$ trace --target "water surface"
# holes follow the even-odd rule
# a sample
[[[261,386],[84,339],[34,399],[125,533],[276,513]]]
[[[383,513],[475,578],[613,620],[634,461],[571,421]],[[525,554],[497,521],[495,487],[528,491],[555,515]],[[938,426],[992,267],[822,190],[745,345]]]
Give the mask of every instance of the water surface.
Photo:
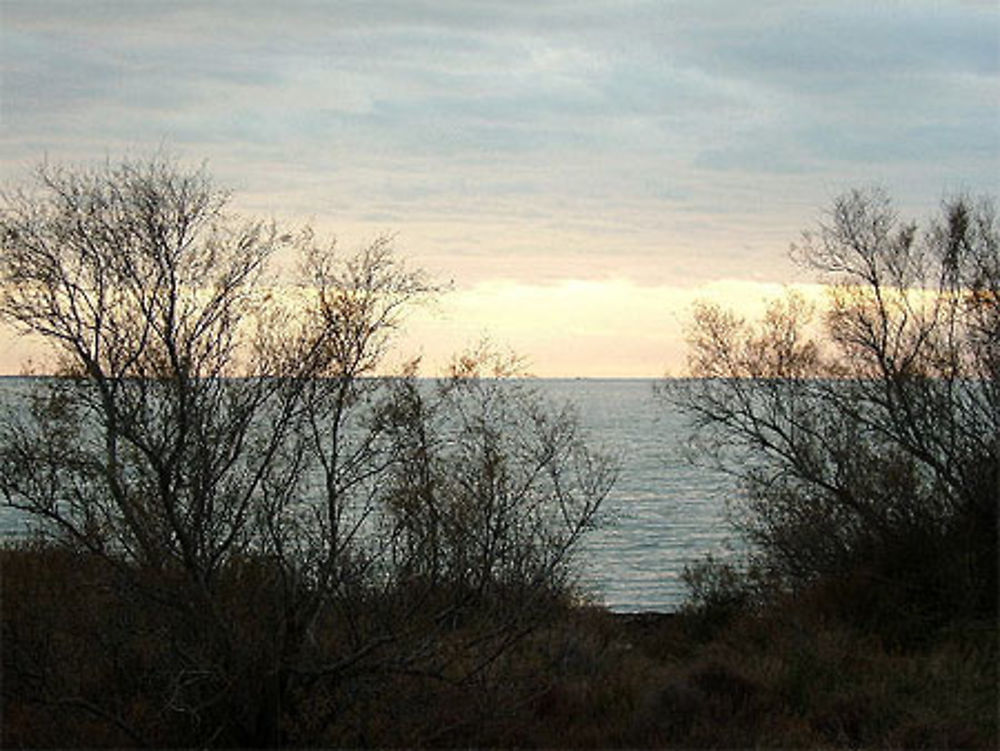
[[[539,379],[531,382],[543,395],[575,404],[591,441],[620,456],[621,469],[618,481],[604,505],[603,524],[586,540],[580,555],[581,583],[589,594],[616,611],[675,610],[685,593],[680,577],[684,565],[709,552],[725,553],[730,532],[723,520],[723,498],[732,488],[731,478],[692,463],[684,450],[688,431],[680,414],[652,394],[655,381],[636,379]],[[9,405],[26,392],[24,379],[0,378],[0,401]],[[15,511],[0,506],[0,534],[16,534],[24,529],[23,518]]]

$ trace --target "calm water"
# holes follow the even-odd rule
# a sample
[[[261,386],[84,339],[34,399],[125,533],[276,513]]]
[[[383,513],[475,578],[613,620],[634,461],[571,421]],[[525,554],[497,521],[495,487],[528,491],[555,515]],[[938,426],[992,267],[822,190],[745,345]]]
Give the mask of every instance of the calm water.
[[[582,554],[584,584],[614,611],[675,610],[685,592],[680,577],[684,565],[708,552],[725,553],[730,532],[723,519],[723,496],[732,490],[732,478],[692,464],[683,453],[687,430],[681,416],[653,396],[653,380],[581,380],[540,380],[541,390],[556,398],[569,399],[578,405],[580,416],[592,439],[621,454],[621,474],[604,507],[610,523],[593,533]]]
[[[566,379],[536,381],[539,390],[552,398],[574,402],[592,441],[620,455],[622,464],[619,480],[604,505],[605,522],[586,542],[581,555],[583,585],[598,599],[617,611],[674,610],[685,593],[679,576],[685,564],[707,552],[722,553],[730,533],[723,521],[723,496],[731,490],[731,479],[691,464],[682,453],[687,430],[680,416],[653,396],[653,380]],[[0,507],[0,534],[16,533],[23,525],[14,511]],[[0,379],[0,399],[8,401],[16,390],[24,393],[21,379]]]

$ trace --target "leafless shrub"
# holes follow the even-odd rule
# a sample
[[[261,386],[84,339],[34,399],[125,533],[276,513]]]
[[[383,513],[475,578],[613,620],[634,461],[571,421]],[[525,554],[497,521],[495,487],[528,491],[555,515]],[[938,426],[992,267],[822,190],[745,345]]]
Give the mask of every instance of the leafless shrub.
[[[56,540],[114,565],[129,588],[173,613],[174,671],[165,677],[163,715],[180,712],[192,719],[192,742],[278,743],[284,721],[312,689],[358,697],[380,676],[420,674],[458,686],[475,679],[569,590],[569,556],[614,479],[610,464],[585,448],[572,415],[552,409],[511,379],[478,377],[489,356],[473,353],[461,360],[463,370],[431,390],[408,373],[392,379],[378,373],[407,309],[439,292],[439,287],[396,257],[390,238],[380,238],[353,254],[319,244],[310,230],[290,233],[230,214],[227,196],[201,171],[185,172],[166,159],[85,170],[40,167],[30,186],[4,193],[0,227],[0,316],[49,342],[58,356],[58,378],[36,381],[29,408],[9,410],[0,424],[0,492],[7,504],[28,513]],[[269,262],[279,249],[302,259],[296,284],[269,276]],[[351,713],[346,699],[313,722],[343,723]],[[253,615],[239,599],[249,586],[259,601]]]
[[[1000,255],[995,211],[991,202],[959,198],[945,202],[941,216],[925,230],[899,220],[887,197],[879,191],[854,191],[837,200],[826,223],[792,249],[795,255],[829,284],[829,300],[822,317],[799,295],[772,304],[763,320],[754,325],[712,304],[696,307],[690,333],[692,379],[667,385],[663,393],[691,415],[699,440],[716,460],[742,479],[746,495],[732,507],[735,523],[747,534],[772,574],[794,587],[821,576],[867,571],[874,585],[887,584],[888,599],[919,623],[926,612],[995,613],[997,585],[996,546],[1000,450]]]

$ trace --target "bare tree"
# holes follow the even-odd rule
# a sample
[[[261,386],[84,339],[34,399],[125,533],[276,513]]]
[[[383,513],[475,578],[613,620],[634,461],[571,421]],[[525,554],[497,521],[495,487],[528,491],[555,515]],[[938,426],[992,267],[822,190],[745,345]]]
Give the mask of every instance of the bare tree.
[[[422,272],[405,267],[385,237],[352,254],[318,243],[310,230],[290,234],[228,212],[228,195],[214,187],[203,171],[185,172],[163,159],[85,171],[40,167],[31,187],[5,193],[0,225],[0,316],[49,342],[58,356],[58,377],[36,380],[28,408],[9,409],[0,424],[0,490],[7,504],[30,514],[58,541],[110,563],[136,595],[165,606],[173,650],[164,676],[162,715],[184,718],[192,734],[170,742],[280,743],[286,718],[302,714],[312,691],[340,696],[333,708],[309,710],[316,729],[344,722],[381,675],[420,675],[453,685],[474,679],[569,590],[570,556],[614,479],[611,465],[584,445],[572,415],[555,410],[498,370],[480,379],[484,353],[465,357],[463,368],[436,388],[415,379],[415,365],[396,379],[379,373],[406,310],[440,291]],[[300,257],[296,282],[268,277],[268,262],[279,249]],[[81,701],[138,737],[145,735],[93,696]],[[248,612],[248,587],[256,605]]]
[[[262,274],[278,243],[273,227],[260,222],[241,222],[225,215],[226,196],[212,187],[203,172],[181,174],[162,161],[125,164],[87,173],[43,167],[36,173],[36,190],[9,193],[3,216],[0,309],[6,319],[49,340],[57,349],[59,379],[46,384],[36,399],[30,421],[5,432],[4,486],[9,502],[52,521],[64,535],[94,552],[112,551],[124,560],[157,567],[179,565],[205,587],[228,555],[245,545],[252,506],[282,438],[285,415],[281,416],[258,453],[244,449],[253,434],[253,419],[272,397],[276,384],[258,378],[257,363],[241,349],[245,322],[262,305]]]
[[[487,346],[454,360],[450,375],[430,391],[409,379],[397,383],[398,395],[393,404],[395,429],[403,431],[393,445],[401,460],[394,465],[390,507],[402,534],[407,566],[399,572],[406,577],[447,583],[477,600],[499,596],[508,612],[517,611],[512,602],[528,605],[541,594],[544,602],[566,590],[572,572],[568,565],[577,542],[594,524],[600,503],[614,481],[617,467],[606,455],[592,451],[582,439],[573,407],[546,402],[529,384],[516,378],[520,366],[516,358],[504,357]]]
[[[945,202],[942,215],[925,230],[899,220],[887,197],[879,191],[854,191],[837,200],[826,223],[793,248],[794,255],[829,284],[829,299],[821,314],[795,293],[773,304],[761,322],[754,325],[714,305],[697,306],[689,334],[691,379],[666,386],[665,393],[693,417],[698,440],[711,449],[709,455],[743,479],[746,494],[732,509],[734,520],[757,547],[761,563],[793,587],[821,576],[868,570],[893,581],[897,590],[921,589],[922,606],[965,612],[995,612],[998,480],[1000,301],[1000,262],[996,216],[992,203],[961,198]]]

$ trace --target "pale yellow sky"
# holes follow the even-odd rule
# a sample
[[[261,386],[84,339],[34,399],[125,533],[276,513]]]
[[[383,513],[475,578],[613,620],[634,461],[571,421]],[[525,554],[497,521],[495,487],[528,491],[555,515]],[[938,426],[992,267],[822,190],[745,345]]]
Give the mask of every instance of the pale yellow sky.
[[[497,347],[523,356],[529,373],[539,377],[655,377],[684,374],[686,355],[682,332],[695,300],[717,301],[751,318],[760,314],[768,300],[782,295],[786,286],[740,280],[721,280],[690,288],[663,285],[641,286],[626,279],[602,281],[568,280],[542,285],[503,280],[492,280],[444,293],[435,303],[412,309],[396,346],[385,362],[388,373],[413,357],[421,356],[421,374],[429,376],[442,374],[453,356],[487,339]],[[36,339],[14,336],[9,328],[0,330],[0,374],[19,375],[30,365],[45,372],[47,350]],[[817,300],[822,294],[821,286],[796,284],[793,288]]]
[[[410,321],[398,352],[416,352],[423,355],[426,374],[438,372],[454,352],[474,345],[484,336],[497,346],[511,349],[526,358],[528,372],[540,377],[654,377],[685,374],[684,328],[695,300],[710,300],[724,304],[751,318],[761,313],[767,300],[783,294],[783,285],[726,279],[686,289],[667,285],[644,286],[622,279],[602,281],[565,280],[549,285],[533,285],[501,280],[485,282],[445,295],[437,306],[418,311]],[[807,295],[819,294],[819,286],[795,285]]]

